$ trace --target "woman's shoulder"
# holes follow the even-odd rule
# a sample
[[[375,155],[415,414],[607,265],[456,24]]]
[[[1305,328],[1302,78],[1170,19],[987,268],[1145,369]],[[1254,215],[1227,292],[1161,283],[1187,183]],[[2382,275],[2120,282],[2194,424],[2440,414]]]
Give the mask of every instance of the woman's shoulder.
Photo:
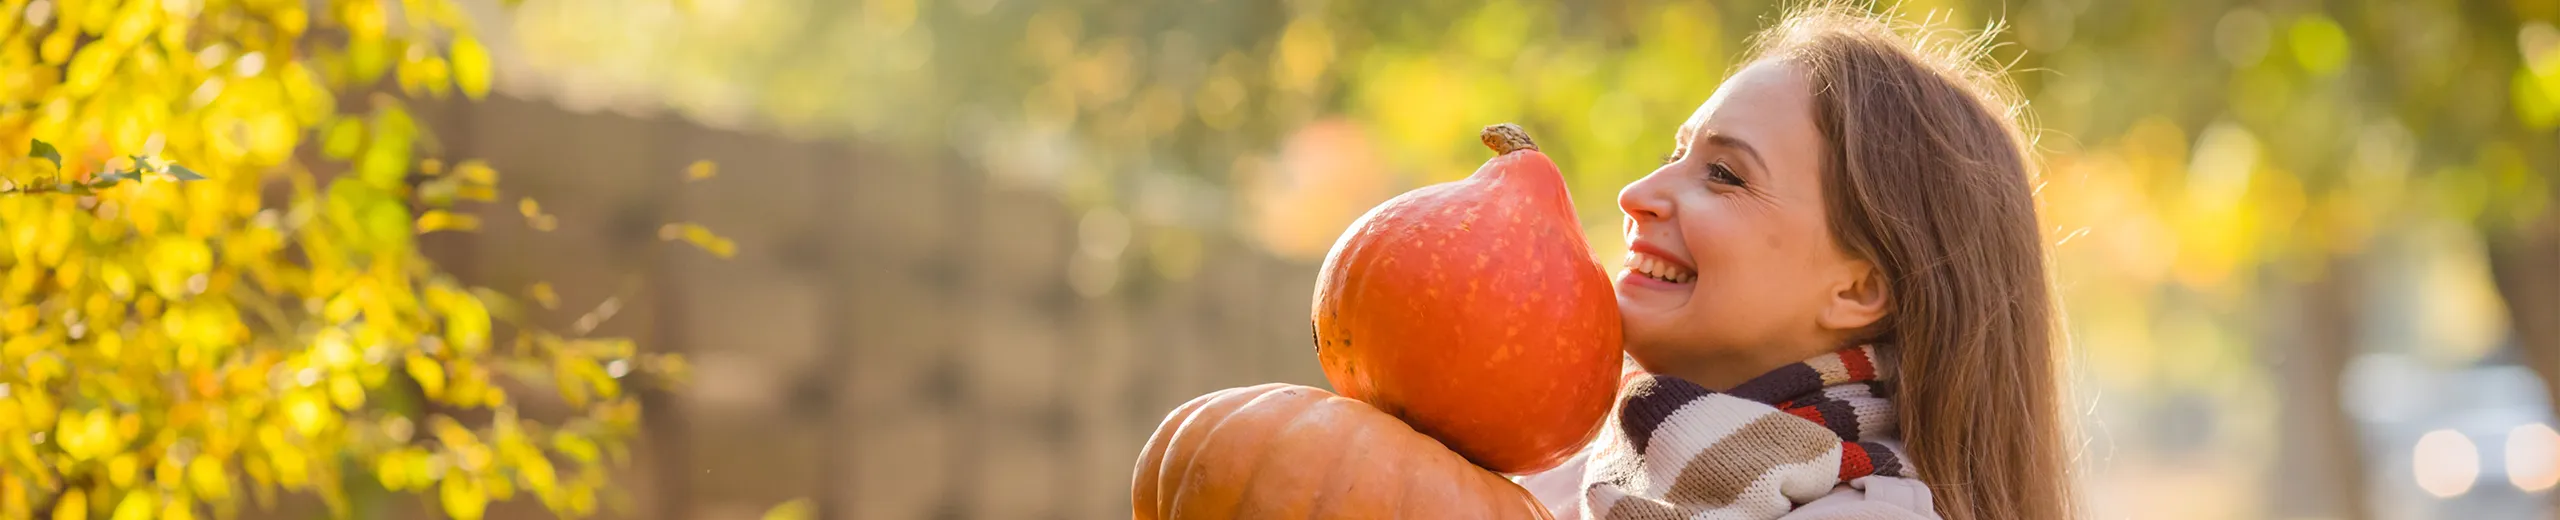
[[[1884,476],[1867,476],[1839,485],[1830,494],[1805,504],[1784,516],[1782,520],[1937,520],[1941,517],[1934,511],[1933,498],[1926,484],[1916,479]]]

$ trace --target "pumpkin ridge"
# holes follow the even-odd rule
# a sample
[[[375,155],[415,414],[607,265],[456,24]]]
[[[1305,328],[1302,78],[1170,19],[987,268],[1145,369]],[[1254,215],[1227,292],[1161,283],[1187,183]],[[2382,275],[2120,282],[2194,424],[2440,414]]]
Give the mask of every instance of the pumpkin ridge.
[[[1295,415],[1307,406],[1305,393],[1316,389],[1293,385],[1279,384],[1258,393],[1215,422],[1200,449],[1203,456],[1223,461],[1255,457],[1276,438],[1277,431],[1262,426],[1273,419]],[[1240,471],[1247,481],[1256,467],[1230,464],[1203,465],[1196,456],[1184,471],[1184,481],[1173,504],[1174,518],[1202,516],[1210,512],[1234,507],[1221,502],[1240,501],[1244,496],[1243,488],[1230,489],[1228,485]]]
[[[1180,425],[1186,422],[1220,393],[1210,393],[1191,399],[1173,411],[1159,424],[1176,426],[1170,429],[1160,427],[1152,434],[1144,446],[1133,475],[1132,498],[1133,511],[1142,519],[1155,518],[1161,515],[1162,511],[1150,511],[1158,496],[1158,479],[1169,445],[1178,431]]]
[[[1281,512],[1253,508],[1266,501],[1254,500],[1256,492],[1273,493],[1286,489],[1304,489],[1305,485],[1299,482],[1265,479],[1276,471],[1284,472],[1280,479],[1290,478],[1289,471],[1303,466],[1336,467],[1343,455],[1341,450],[1315,449],[1315,454],[1288,460],[1275,460],[1276,458],[1297,456],[1298,452],[1292,449],[1320,436],[1324,427],[1346,412],[1338,406],[1328,406],[1335,397],[1329,394],[1304,396],[1304,403],[1286,418],[1286,422],[1269,429],[1274,432],[1266,448],[1254,456],[1253,470],[1243,483],[1241,498],[1228,518],[1257,518],[1276,517]],[[1288,501],[1273,501],[1287,505]]]
[[[1174,497],[1158,504],[1160,518],[1171,518],[1175,516],[1174,506],[1191,475],[1189,469],[1195,465],[1200,454],[1206,450],[1216,427],[1241,404],[1284,384],[1270,383],[1249,387],[1232,388],[1214,393],[1215,397],[1181,425],[1168,447],[1169,458],[1159,470],[1157,497]]]

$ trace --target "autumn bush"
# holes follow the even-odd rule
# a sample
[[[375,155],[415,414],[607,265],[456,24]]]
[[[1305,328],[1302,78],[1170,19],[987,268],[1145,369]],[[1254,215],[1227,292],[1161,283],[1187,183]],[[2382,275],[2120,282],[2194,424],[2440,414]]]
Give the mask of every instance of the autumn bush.
[[[512,298],[445,274],[419,250],[418,235],[499,225],[553,226],[532,199],[502,200],[497,171],[477,161],[445,162],[410,109],[413,101],[488,94],[492,64],[458,3],[447,0],[0,0],[0,153],[0,273],[0,518],[229,518],[277,503],[279,494],[314,495],[339,517],[350,514],[350,495],[383,491],[421,495],[454,518],[478,518],[489,502],[527,496],[564,517],[594,512],[610,466],[624,459],[640,413],[631,385],[678,374],[680,360],[643,355],[627,340],[547,330],[522,318]],[[570,412],[538,421],[525,416],[512,389],[552,393]],[[518,209],[524,222],[481,223],[469,206],[495,203]],[[546,286],[535,288],[535,304],[558,305]]]

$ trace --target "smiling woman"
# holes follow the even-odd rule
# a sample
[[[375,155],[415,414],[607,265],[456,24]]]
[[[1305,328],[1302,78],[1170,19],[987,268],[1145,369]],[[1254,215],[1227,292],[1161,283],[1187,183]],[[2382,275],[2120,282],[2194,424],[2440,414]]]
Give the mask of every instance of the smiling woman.
[[[1629,353],[1646,372],[1623,393],[1621,410],[1588,458],[1524,481],[1561,515],[1601,517],[1659,512],[1686,517],[1709,512],[1732,517],[2025,519],[2068,518],[2074,512],[2056,373],[2053,316],[2024,140],[2003,77],[1979,65],[1987,37],[1941,42],[1885,18],[1833,4],[1799,9],[1758,38],[1755,54],[1685,121],[1665,165],[1625,187],[1618,199],[1629,249],[1617,286]]]
[[[1984,39],[1937,43],[1883,17],[1836,4],[1802,7],[1760,37],[1754,56],[1685,120],[1666,164],[1624,188],[1617,200],[1629,249],[1613,285],[1626,352],[1643,371],[1628,378],[1597,439],[1557,467],[1518,481],[1552,514],[1568,518],[1917,519],[2006,520],[2070,518],[2074,512],[2061,417],[2052,316],[2026,149],[2000,76],[1979,66]],[[1368,288],[1328,291],[1342,281],[1329,261],[1318,299],[1319,349],[1419,352],[1415,365],[1461,368],[1503,359],[1510,348],[1547,352],[1588,322],[1500,310],[1525,306],[1499,300],[1482,309],[1400,298]],[[1310,489],[1403,489],[1406,496],[1453,496],[1471,506],[1511,504],[1514,494],[1477,485],[1490,473],[1471,466],[1457,476],[1347,457],[1328,472],[1383,480]],[[1293,425],[1285,430],[1215,427],[1177,411],[1156,432],[1169,455],[1219,447],[1283,446],[1352,435],[1350,423]],[[1168,455],[1164,465],[1141,458],[1133,499],[1142,510],[1158,501],[1143,488],[1174,475],[1183,489],[1226,490],[1251,482],[1245,462]],[[1424,253],[1394,279],[1503,284],[1509,271],[1537,271],[1540,257],[1521,253],[1500,268],[1466,272]],[[1363,317],[1429,334],[1363,336],[1357,343],[1326,330],[1326,311],[1338,303],[1426,310]],[[1431,388],[1494,396],[1509,382],[1578,373],[1595,365],[1561,359],[1536,366],[1539,376],[1484,371],[1431,380]],[[1430,436],[1450,442],[1399,404],[1365,399],[1378,408],[1341,407],[1340,414],[1367,418],[1402,417]],[[1246,515],[1288,505],[1286,497],[1232,503],[1212,493],[1209,509]],[[1373,389],[1360,377],[1340,378],[1328,357],[1328,377],[1354,398]],[[1363,249],[1376,231],[1363,224],[1336,249]],[[1493,420],[1514,434],[1536,430],[1534,422]],[[1557,288],[1525,292],[1527,301],[1573,294]],[[1387,242],[1439,243],[1421,235],[1391,235]],[[1435,340],[1469,349],[1407,350]],[[1390,201],[1363,223],[1400,210]],[[1516,467],[1473,460],[1484,468],[1509,472]],[[1515,338],[1525,319],[1539,332]]]

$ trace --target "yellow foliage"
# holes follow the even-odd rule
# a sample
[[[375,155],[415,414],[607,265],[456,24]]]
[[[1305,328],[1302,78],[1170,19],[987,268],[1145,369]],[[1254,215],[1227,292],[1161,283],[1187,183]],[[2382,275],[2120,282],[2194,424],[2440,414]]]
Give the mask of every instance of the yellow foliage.
[[[708,179],[717,175],[717,167],[716,163],[706,160],[693,162],[687,169],[687,178],[688,182]]]
[[[691,243],[720,258],[729,258],[735,254],[735,244],[730,239],[717,235],[704,226],[693,223],[672,223],[661,227],[659,234],[663,240],[674,241],[679,240]]]
[[[492,60],[455,0],[329,0],[317,3],[240,0],[38,2],[0,0],[0,107],[0,140],[0,518],[234,518],[245,496],[267,505],[276,491],[317,495],[336,515],[349,515],[348,482],[376,482],[394,492],[433,496],[446,515],[469,519],[521,488],[564,517],[591,513],[606,470],[636,429],[637,404],[621,386],[630,366],[652,375],[681,363],[639,354],[627,340],[556,335],[524,322],[492,294],[446,276],[416,248],[418,233],[473,230],[483,224],[470,204],[497,200],[499,172],[481,161],[437,159],[429,131],[410,115],[414,99],[489,93]],[[567,420],[520,419],[506,389],[559,391],[573,406]],[[689,223],[680,236],[726,256],[727,241]],[[367,91],[388,74],[399,89],[347,104],[339,98]],[[518,208],[538,230],[556,225],[530,198]],[[347,175],[319,176],[306,157],[340,162]],[[558,298],[543,284],[536,298],[549,309]],[[490,348],[504,333],[518,348]],[[314,30],[332,34],[327,41],[304,41]]]
[[[775,505],[762,515],[763,520],[808,520],[816,517],[813,505],[806,499],[795,499]]]

